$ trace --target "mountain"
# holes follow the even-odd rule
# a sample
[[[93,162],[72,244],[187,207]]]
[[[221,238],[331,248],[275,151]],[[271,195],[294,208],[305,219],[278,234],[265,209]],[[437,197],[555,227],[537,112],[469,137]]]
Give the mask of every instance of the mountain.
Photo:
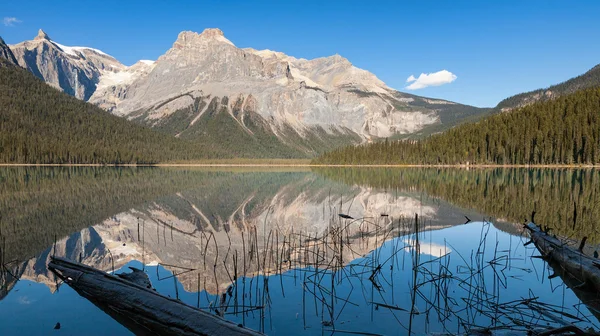
[[[355,147],[351,146],[328,153],[313,161],[319,164],[481,164],[539,165],[560,164],[600,164],[600,123],[598,111],[600,104],[600,88],[591,88],[546,101],[541,101],[518,109],[510,113],[499,113],[475,123],[464,124],[420,141],[389,141]]]
[[[347,136],[353,142],[415,132],[427,125],[438,124],[444,112],[456,104],[451,102],[423,98],[398,92],[388,87],[374,75],[353,65],[346,59],[338,55],[310,60],[295,58],[276,51],[238,48],[217,29],[206,29],[203,33],[182,32],[169,50],[154,63],[145,65],[145,69],[134,71],[130,79],[114,85],[111,77],[101,81],[90,101],[115,113],[148,125],[165,129],[170,133],[185,138],[193,138],[207,131],[202,121],[214,116],[206,112],[212,109],[224,113],[224,118],[244,132],[251,134],[255,131],[246,124],[248,120],[268,134],[291,146],[304,142],[298,149],[310,153],[310,137],[321,138]]]
[[[267,123],[275,135],[290,129],[303,136],[318,130],[348,132],[370,137],[386,137],[398,132],[412,131],[421,125],[435,122],[435,115],[421,111],[399,111],[392,106],[394,99],[392,90],[370,73],[352,66],[348,60],[338,55],[311,60],[298,59],[276,52],[237,48],[217,29],[207,29],[203,33],[181,32],[171,48],[152,65],[152,69],[145,75],[139,76],[130,82],[124,81],[118,86],[126,86],[125,99],[120,101],[105,90],[98,90],[90,101],[124,116],[140,119],[146,123],[156,125],[170,121],[175,113],[196,104],[200,106],[189,121],[174,131],[178,134],[191,127],[211,104],[220,106],[245,130],[245,120],[254,118]],[[101,82],[104,88],[112,87]]]
[[[427,98],[400,92],[396,92],[396,97],[400,100],[410,101],[410,106],[400,106],[397,108],[409,108],[412,106],[433,111],[437,111],[439,122],[427,125],[419,130],[412,133],[397,134],[391,137],[390,140],[401,139],[421,139],[433,134],[439,133],[464,123],[477,121],[491,114],[494,110],[491,108],[482,108],[436,99]]]
[[[545,101],[549,100],[584,89],[600,87],[600,64],[583,74],[556,85],[551,86],[545,89],[540,89],[515,95],[505,99],[497,105],[496,110],[505,112],[517,108],[529,105],[539,101]]]
[[[84,47],[68,47],[53,41],[44,31],[40,29],[37,36],[32,41],[25,41],[10,47],[19,65],[27,69],[39,78],[53,86],[67,93],[83,100],[88,100],[95,90],[101,76],[123,70],[125,66],[112,57],[96,49]]]
[[[218,29],[207,29],[201,33],[181,32],[169,50],[155,61],[141,61],[129,67],[125,67],[113,58],[93,49],[81,47],[65,47],[53,41],[42,30],[35,39],[12,46],[19,63],[34,72],[39,77],[71,94],[79,87],[77,96],[116,114],[170,135],[200,143],[211,152],[233,157],[306,157],[321,153],[346,144],[355,144],[384,138],[436,132],[488,111],[443,100],[428,98],[402,93],[388,87],[372,73],[355,67],[346,59],[338,55],[307,60],[286,55],[280,52],[237,47]],[[90,83],[74,85],[72,70],[43,64],[69,65],[91,75],[85,77],[79,76],[79,82],[86,81]],[[38,71],[40,67],[46,71],[42,74]]]
[[[54,89],[25,70],[2,58],[0,64],[0,112],[0,163],[53,163],[57,164],[98,163],[149,163],[186,158],[197,154],[189,143],[132,123],[122,118],[117,117],[95,106],[77,99]]]

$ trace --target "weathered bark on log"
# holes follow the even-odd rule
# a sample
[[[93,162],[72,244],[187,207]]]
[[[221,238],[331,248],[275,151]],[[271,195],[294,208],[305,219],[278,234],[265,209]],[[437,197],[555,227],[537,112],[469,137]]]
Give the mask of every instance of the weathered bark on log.
[[[578,287],[584,287],[600,291],[600,264],[599,260],[585,254],[565,244],[555,237],[544,233],[535,223],[530,223],[525,226],[530,232],[532,240],[544,259],[555,262],[557,266],[579,282]]]
[[[542,231],[539,226],[533,223],[529,223],[524,227],[530,231],[531,240],[534,244],[544,259],[555,272],[547,278],[560,277],[563,281],[586,306],[593,315],[600,321],[600,297],[599,293],[600,283],[600,262],[595,258],[590,257],[582,252],[585,241],[585,237],[582,241],[578,249],[572,248],[557,238]],[[584,335],[598,335],[598,333],[588,330],[583,331],[575,326],[567,325],[563,327],[541,333],[540,335],[560,335],[571,334]]]
[[[85,265],[58,258],[53,256],[48,268],[82,296],[90,301],[124,326],[137,335],[205,335],[209,336],[218,335],[262,335],[261,333],[245,328],[174,299],[162,295],[147,286],[145,280],[139,281],[140,274],[135,275],[135,282],[127,280],[127,276],[120,277],[106,273]]]

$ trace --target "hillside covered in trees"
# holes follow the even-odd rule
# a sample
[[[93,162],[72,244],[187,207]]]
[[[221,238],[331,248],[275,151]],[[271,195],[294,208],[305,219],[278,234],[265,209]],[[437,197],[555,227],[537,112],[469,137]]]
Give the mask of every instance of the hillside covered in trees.
[[[0,59],[0,137],[0,163],[65,164],[103,164],[154,163],[162,161],[191,159],[198,155],[191,144],[132,123],[122,118],[112,115],[97,107],[74,98],[51,87],[27,71],[9,63],[4,59]]]
[[[500,102],[495,109],[497,111],[503,111],[513,109],[531,104],[540,101],[545,101],[555,99],[566,94],[570,94],[583,89],[594,88],[600,87],[600,64],[583,74],[563,82],[544,89],[540,89],[528,92],[521,93],[507,98]]]
[[[596,164],[600,162],[600,89],[587,89],[549,101],[539,102],[508,113],[497,114],[475,123],[461,125],[444,133],[437,134],[420,141],[388,141],[342,148],[328,153],[314,160],[315,164],[511,164]]]

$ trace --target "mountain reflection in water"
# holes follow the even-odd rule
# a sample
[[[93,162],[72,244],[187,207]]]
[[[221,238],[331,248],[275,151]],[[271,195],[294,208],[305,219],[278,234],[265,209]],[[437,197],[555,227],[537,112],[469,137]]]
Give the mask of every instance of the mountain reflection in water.
[[[380,334],[443,332],[457,333],[473,326],[514,325],[520,299],[536,297],[529,304],[554,304],[582,319],[575,322],[586,327],[598,322],[578,306],[580,300],[556,278],[547,281],[546,267],[541,260],[528,258],[537,251],[523,247],[518,209],[527,206],[529,197],[534,197],[539,218],[540,208],[570,209],[585,195],[592,203],[597,194],[597,171],[464,170],[436,169],[280,171],[250,171],[108,168],[0,168],[2,206],[2,262],[0,316],[6,316],[0,328],[10,332],[26,328],[32,334],[44,334],[59,320],[64,328],[90,328],[90,320],[101,320],[106,329],[90,333],[128,333],[65,286],[61,286],[46,267],[50,255],[62,256],[110,272],[132,264],[146,269],[157,290],[268,334],[312,334],[333,329]],[[38,284],[44,284],[62,300],[53,299],[54,307],[42,301]],[[465,216],[474,220],[498,216],[509,220],[464,224]],[[51,325],[29,324],[33,313],[44,315]],[[539,313],[522,322],[545,324],[549,317]],[[596,210],[579,217],[584,228]],[[579,194],[561,202],[560,196],[575,189]],[[73,311],[88,314],[88,319],[73,318]],[[503,192],[514,196],[512,208],[509,197],[499,198]],[[415,213],[418,217],[419,236],[415,235]],[[340,212],[357,219],[342,219]],[[494,200],[504,205],[489,206]]]

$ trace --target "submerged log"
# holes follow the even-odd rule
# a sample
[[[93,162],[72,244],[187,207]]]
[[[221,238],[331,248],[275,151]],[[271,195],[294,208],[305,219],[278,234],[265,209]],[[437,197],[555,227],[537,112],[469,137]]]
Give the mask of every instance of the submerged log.
[[[600,264],[599,260],[585,254],[582,251],[571,247],[557,238],[543,232],[535,223],[530,223],[525,226],[530,232],[531,239],[543,258],[551,262],[578,282],[575,286],[579,288],[586,288],[600,291]]]
[[[533,223],[529,223],[524,227],[530,231],[531,239],[543,258],[555,272],[547,278],[560,277],[568,288],[570,288],[574,293],[587,307],[592,314],[600,321],[600,262],[595,258],[589,256],[583,253],[583,249],[586,239],[583,239],[578,249],[569,246],[557,238],[544,232],[540,227]],[[586,335],[600,335],[592,330],[582,330],[572,325],[564,325],[563,327],[539,333],[539,335],[563,335],[567,334]]]
[[[151,288],[150,282],[145,274],[139,270],[135,270],[129,275],[115,276],[88,266],[53,256],[49,264],[49,269],[78,293],[137,335],[262,335],[262,334],[235,324],[222,318],[160,294]]]

